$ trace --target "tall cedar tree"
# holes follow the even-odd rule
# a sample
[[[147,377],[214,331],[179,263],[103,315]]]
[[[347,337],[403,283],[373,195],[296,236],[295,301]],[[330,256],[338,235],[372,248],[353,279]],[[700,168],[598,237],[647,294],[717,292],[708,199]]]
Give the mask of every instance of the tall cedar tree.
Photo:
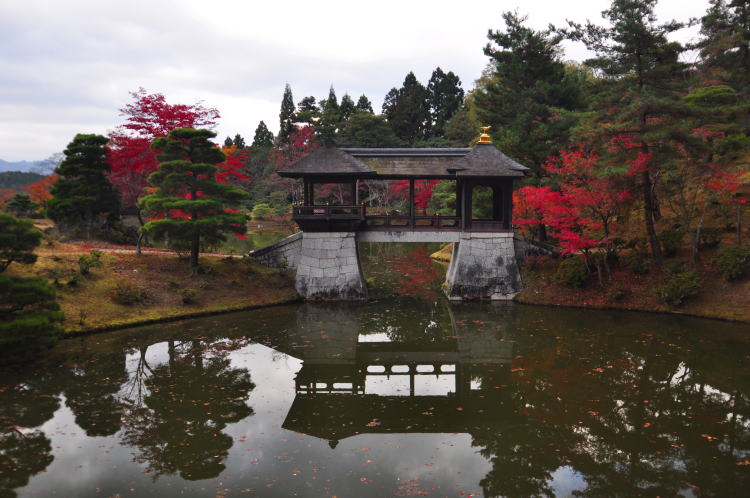
[[[349,94],[346,92],[342,98],[341,103],[339,109],[340,118],[342,122],[346,122],[354,113],[356,109],[355,103]]]
[[[58,223],[70,226],[85,226],[88,235],[98,219],[105,218],[108,225],[119,219],[120,202],[118,193],[107,177],[111,167],[107,160],[107,151],[106,146],[109,140],[105,136],[90,134],[77,134],[64,151],[66,157],[55,171],[58,177],[51,190],[52,198],[47,201],[47,212],[49,217]]]
[[[158,170],[149,177],[150,184],[155,187],[154,191],[139,201],[145,210],[160,217],[147,223],[142,229],[157,236],[168,234],[171,240],[188,244],[190,248],[190,268],[192,276],[197,273],[201,242],[214,244],[225,240],[225,233],[230,232],[244,238],[245,226],[245,216],[230,208],[240,203],[247,196],[243,190],[218,182],[216,178],[218,169],[216,165],[225,161],[225,154],[209,140],[217,135],[210,130],[178,129],[172,131],[165,137],[155,139],[152,145],[153,149],[159,151],[158,158],[160,162]]]
[[[359,97],[356,106],[356,110],[365,112],[374,113],[372,106],[372,104],[368,98],[364,94]]]
[[[294,129],[295,115],[295,107],[291,87],[287,82],[282,99],[279,117],[280,121],[280,125],[278,139],[281,143],[288,143],[290,137]]]
[[[463,104],[464,96],[464,91],[461,87],[461,79],[450,70],[446,75],[439,66],[433,72],[427,86],[427,103],[429,107],[431,119],[429,124],[428,135],[431,137],[445,137],[445,126],[448,121]]]
[[[236,146],[239,149],[246,149],[247,147],[246,143],[244,139],[240,134],[236,134],[233,140],[233,141],[232,145]]]
[[[323,109],[321,118],[314,127],[319,142],[328,147],[335,145],[337,131],[341,122],[341,112],[333,86],[331,85],[328,98],[322,101],[321,104]]]
[[[526,19],[513,12],[506,12],[502,15],[506,30],[488,31],[489,42],[483,52],[492,59],[487,81],[478,87],[474,97],[478,119],[482,124],[492,126],[491,132],[498,147],[510,156],[531,168],[538,181],[544,175],[543,164],[567,142],[567,134],[573,122],[566,110],[573,110],[580,106],[581,94],[578,82],[575,77],[567,72],[558,55],[562,36],[554,36],[547,32],[535,31],[524,25]]]
[[[261,120],[258,125],[255,131],[254,138],[252,143],[252,147],[271,147],[273,144],[274,135],[267,127],[265,123]]]
[[[15,362],[27,359],[38,351],[54,344],[62,332],[55,323],[62,321],[63,316],[56,301],[55,289],[46,280],[34,277],[28,278],[1,274],[14,262],[25,264],[33,264],[36,260],[33,250],[39,245],[42,235],[39,231],[34,229],[31,220],[20,220],[0,212],[0,363]]]
[[[401,89],[394,88],[389,91],[384,100],[382,111],[397,137],[410,145],[425,137],[430,119],[429,108],[427,102],[427,90],[416,78],[412,71],[406,76]]]
[[[644,225],[654,261],[660,266],[663,262],[663,255],[655,229],[655,221],[658,214],[655,193],[655,182],[663,172],[662,167],[673,163],[680,147],[674,147],[674,139],[683,134],[681,117],[689,112],[679,99],[684,88],[686,66],[678,60],[684,49],[679,43],[667,40],[670,34],[682,28],[683,24],[673,21],[658,25],[654,11],[656,0],[613,0],[609,9],[601,13],[612,27],[600,27],[589,22],[584,26],[568,21],[572,29],[566,33],[573,39],[582,41],[598,56],[584,62],[589,66],[599,71],[605,80],[603,89],[594,105],[595,114],[589,124],[592,138],[597,139],[622,161],[630,163],[629,174],[640,178],[641,199],[644,206]]]

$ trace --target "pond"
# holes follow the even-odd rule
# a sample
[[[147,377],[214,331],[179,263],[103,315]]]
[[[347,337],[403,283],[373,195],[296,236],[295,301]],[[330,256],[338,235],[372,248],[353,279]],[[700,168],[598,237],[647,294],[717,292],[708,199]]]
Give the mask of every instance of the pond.
[[[407,248],[364,247],[373,300],[363,304],[299,304],[132,329],[64,341],[32,367],[2,373],[0,384],[0,496],[236,496],[247,494],[265,496],[750,496],[750,345],[747,325],[652,314],[557,309],[500,303],[450,303],[439,296],[440,268],[425,260],[431,248],[414,246]]]

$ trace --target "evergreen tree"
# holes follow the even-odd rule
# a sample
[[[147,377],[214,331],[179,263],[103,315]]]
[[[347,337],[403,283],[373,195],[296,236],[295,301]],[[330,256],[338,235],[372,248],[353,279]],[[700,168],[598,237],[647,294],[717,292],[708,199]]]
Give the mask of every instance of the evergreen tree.
[[[703,38],[697,45],[701,57],[700,66],[708,82],[719,82],[726,83],[742,94],[747,95],[750,91],[750,2],[746,0],[730,0],[728,4],[723,0],[710,0],[710,7],[706,13],[701,19],[701,33]]]
[[[491,133],[497,146],[514,159],[531,168],[538,180],[543,174],[541,167],[550,155],[555,154],[567,140],[567,133],[573,121],[565,118],[564,110],[578,108],[580,91],[567,75],[565,67],[558,57],[558,46],[562,38],[545,32],[534,31],[524,25],[526,19],[513,12],[506,12],[502,15],[506,30],[488,31],[489,42],[483,51],[491,60],[489,69],[474,95],[477,117],[482,124],[491,126]]]
[[[302,123],[313,124],[320,118],[321,111],[317,104],[315,96],[306,96],[298,103],[297,110],[297,121]]]
[[[335,145],[336,139],[336,135],[341,119],[340,109],[333,86],[331,85],[328,98],[321,102],[323,109],[321,117],[318,123],[316,124],[315,129],[319,142],[328,147]]]
[[[47,201],[47,212],[49,217],[57,223],[73,226],[84,224],[90,238],[90,231],[99,216],[105,216],[109,225],[119,218],[120,201],[117,191],[112,185],[107,176],[110,170],[106,147],[108,139],[100,135],[92,135],[78,134],[64,151],[65,159],[55,171],[58,177],[51,189],[52,198]]]
[[[393,88],[385,97],[383,107],[383,112],[389,124],[400,139],[411,145],[418,140],[424,138],[430,118],[427,100],[427,90],[416,78],[412,71],[406,77],[401,88],[397,90]]]
[[[356,109],[355,103],[348,93],[345,93],[342,98],[339,110],[341,121],[344,122],[348,120],[354,113]]]
[[[445,124],[444,133],[445,138],[453,142],[455,146],[462,147],[469,146],[472,141],[478,137],[479,125],[474,119],[472,119],[466,106],[461,106]]]
[[[431,119],[428,134],[433,137],[443,137],[445,133],[445,126],[448,121],[463,104],[464,96],[464,92],[461,86],[460,78],[452,72],[444,73],[439,66],[433,72],[427,86],[427,103],[430,109],[430,113]]]
[[[225,161],[225,155],[209,140],[217,135],[209,130],[175,129],[166,137],[158,138],[153,141],[152,148],[160,152],[158,170],[149,177],[150,184],[155,187],[154,191],[138,201],[146,210],[160,217],[147,223],[142,229],[157,236],[168,234],[171,240],[190,248],[190,267],[192,276],[197,273],[201,243],[215,244],[224,240],[227,232],[243,235],[245,230],[245,216],[229,208],[238,204],[246,197],[245,192],[233,186],[220,183],[216,180],[217,164]]]
[[[339,113],[339,105],[337,97],[334,89],[332,85],[331,85],[329,90],[329,94],[327,98],[320,101],[323,113],[324,111],[329,108],[338,115]]]
[[[263,120],[261,120],[258,125],[255,131],[252,147],[271,147],[273,144],[274,136],[272,132],[268,129]]]
[[[618,159],[631,165],[629,173],[640,180],[645,230],[654,260],[659,266],[664,261],[654,225],[659,212],[655,194],[655,183],[662,173],[661,168],[674,163],[675,157],[690,139],[685,133],[683,117],[691,112],[679,101],[685,89],[685,65],[678,60],[683,48],[678,42],[669,42],[668,35],[682,28],[683,24],[672,21],[659,25],[653,10],[657,0],[613,0],[610,7],[602,13],[612,27],[600,27],[589,22],[584,26],[570,22],[571,30],[566,32],[572,39],[583,41],[589,49],[596,53],[596,57],[584,62],[604,76],[604,87],[594,104],[595,114],[588,124],[591,136],[599,139],[603,146],[619,151]],[[674,147],[675,139],[682,142],[679,147]]]
[[[233,141],[231,137],[227,136],[225,139],[224,144],[224,146],[229,147],[230,147],[233,145]]]
[[[372,104],[368,98],[364,94],[359,97],[356,106],[356,110],[365,112],[374,113],[372,106]]]
[[[239,149],[243,149],[247,148],[247,146],[244,139],[240,134],[236,134],[233,140],[232,144],[238,148]]]
[[[54,288],[43,279],[34,277],[28,278],[0,274],[0,355],[0,363],[24,360],[40,350],[54,344],[62,332],[56,324],[64,318],[59,311]],[[31,264],[37,260],[32,250],[39,245],[42,234],[33,228],[31,220],[20,220],[0,212],[0,273],[4,272],[12,262]]]
[[[7,208],[10,213],[20,217],[32,217],[35,213],[38,207],[36,203],[32,202],[30,196],[27,194],[18,194],[8,203]]]
[[[280,118],[280,125],[278,137],[279,141],[283,143],[288,143],[290,137],[294,129],[295,115],[295,107],[291,88],[289,84],[286,84],[282,100],[279,118]]]
[[[352,116],[343,126],[337,138],[337,145],[341,147],[399,147],[403,144],[395,134],[382,115],[375,115],[365,111],[357,111]]]

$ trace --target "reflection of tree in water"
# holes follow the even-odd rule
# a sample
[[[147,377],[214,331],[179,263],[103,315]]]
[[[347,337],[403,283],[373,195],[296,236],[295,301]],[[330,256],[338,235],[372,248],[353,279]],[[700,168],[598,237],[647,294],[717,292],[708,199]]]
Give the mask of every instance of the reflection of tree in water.
[[[20,382],[12,382],[7,386],[0,387],[0,497],[11,497],[16,495],[13,489],[24,486],[28,483],[30,477],[45,470],[54,459],[51,452],[51,442],[41,430],[30,431],[24,430],[41,426],[51,418],[60,405],[52,375],[44,371],[36,371]]]
[[[121,351],[107,356],[95,355],[78,356],[76,364],[69,369],[65,381],[65,392],[66,404],[74,414],[76,423],[91,437],[98,436],[111,436],[120,430],[123,413],[123,407],[119,394],[121,387],[128,378],[125,353]]]
[[[152,374],[144,381],[148,392],[144,399],[145,406],[133,408],[129,414],[123,441],[139,450],[135,461],[147,464],[149,471],[155,476],[176,473],[189,480],[207,479],[219,475],[225,468],[224,461],[232,444],[232,438],[221,432],[228,423],[236,423],[253,413],[246,402],[254,385],[247,370],[243,368],[230,368],[230,361],[222,355],[207,357],[206,348],[197,339],[179,350],[173,341],[169,343],[169,363],[152,367]]]
[[[558,468],[568,466],[580,474],[587,488],[573,493],[578,496],[602,497],[623,496],[674,496],[689,491],[698,496],[724,496],[728,491],[737,496],[750,495],[750,473],[745,463],[750,456],[750,422],[747,373],[738,373],[735,367],[747,361],[746,355],[716,341],[697,351],[695,341],[682,346],[680,339],[644,334],[640,337],[624,334],[567,332],[558,336],[536,333],[523,337],[507,379],[482,377],[482,390],[499,408],[495,424],[470,430],[474,443],[493,466],[481,483],[486,496],[552,496],[551,477]]]

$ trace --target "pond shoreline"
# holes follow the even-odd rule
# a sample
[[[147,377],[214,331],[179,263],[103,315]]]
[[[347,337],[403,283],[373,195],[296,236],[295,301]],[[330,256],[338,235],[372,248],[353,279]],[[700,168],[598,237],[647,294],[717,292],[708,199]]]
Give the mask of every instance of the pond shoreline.
[[[283,306],[302,302],[301,298],[296,298],[263,304],[249,305],[191,312],[183,314],[171,315],[159,318],[155,318],[125,323],[118,323],[86,329],[70,331],[66,331],[61,339],[76,338],[89,335],[126,329],[172,322],[190,319],[221,315],[238,312],[249,311]]]

